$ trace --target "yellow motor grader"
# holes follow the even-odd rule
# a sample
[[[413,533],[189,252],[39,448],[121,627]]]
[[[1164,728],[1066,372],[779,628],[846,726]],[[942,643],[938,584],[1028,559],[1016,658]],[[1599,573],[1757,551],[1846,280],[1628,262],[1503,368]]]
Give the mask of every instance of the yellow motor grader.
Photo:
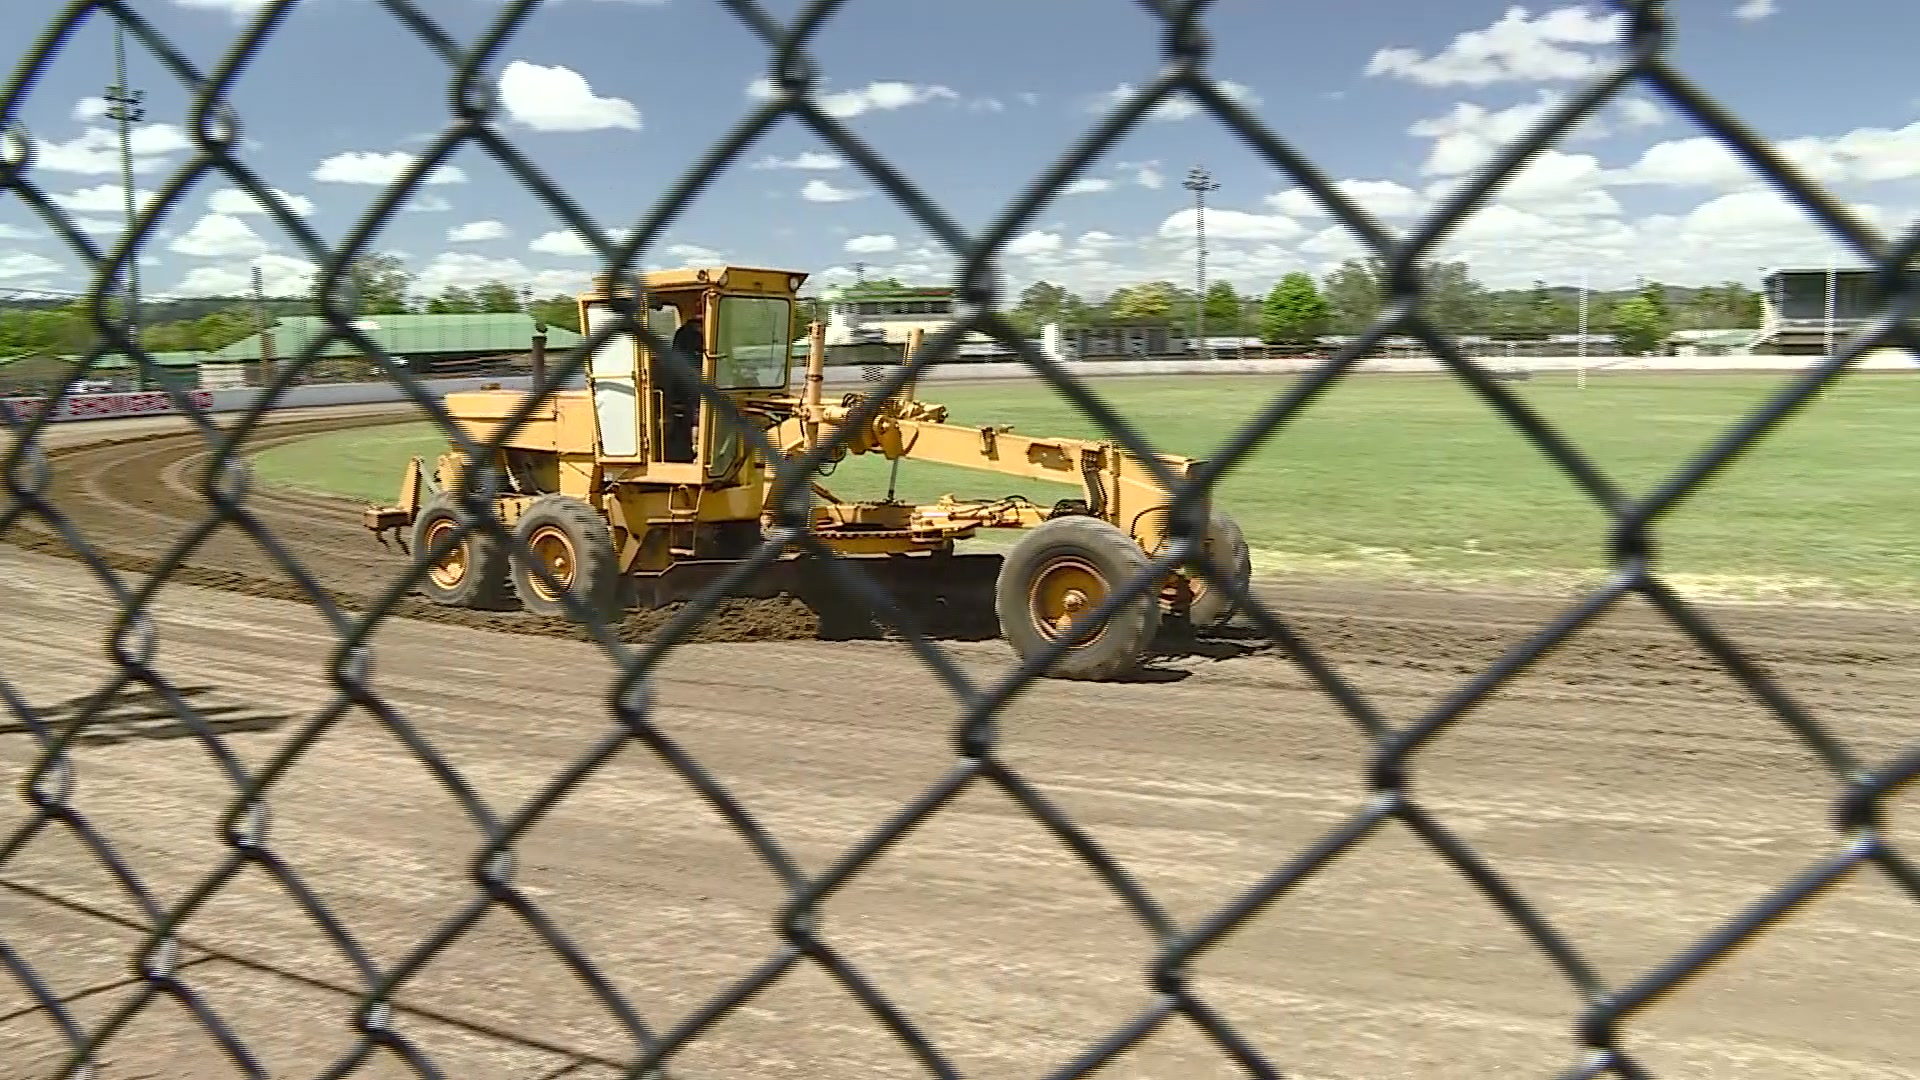
[[[662,607],[696,595],[761,547],[780,517],[771,500],[778,462],[762,461],[736,421],[658,370],[644,336],[618,331],[586,357],[584,388],[551,391],[488,464],[493,511],[553,580],[546,581],[506,546],[476,532],[449,543],[462,518],[453,490],[475,466],[457,449],[407,465],[396,506],[367,508],[364,522],[384,543],[387,532],[428,559],[423,591],[440,604],[565,616],[564,595],[595,618],[617,619],[626,607]],[[1146,572],[1168,536],[1168,494],[1139,459],[1113,443],[1015,434],[1010,427],[950,424],[945,406],[917,400],[910,383],[847,437],[822,472],[849,453],[941,462],[1017,478],[1078,483],[1081,495],[1043,506],[1021,497],[912,504],[892,498],[845,501],[810,477],[807,503],[811,537],[909,613],[944,607],[948,616],[994,618],[995,630],[1023,659],[1066,636],[1072,646],[1046,672],[1055,678],[1122,678],[1145,658],[1165,615],[1206,630],[1231,616],[1230,598],[1184,567],[1095,625],[1077,623],[1116,587]],[[680,351],[784,457],[798,457],[855,420],[861,393],[823,400],[824,327],[810,327],[803,387],[792,387],[794,306],[806,274],[776,269],[724,266],[660,271],[617,281],[603,273],[578,300],[582,331],[589,336],[628,317]],[[728,591],[728,596],[797,596],[821,614],[823,637],[874,624],[876,615],[797,546]],[[484,443],[525,403],[526,393],[493,388],[447,395],[444,405],[467,438]],[[1244,582],[1251,570],[1245,541],[1231,517],[1210,508],[1208,545],[1217,564]],[[955,542],[1004,528],[1029,530],[1006,552],[960,553]],[[1184,478],[1196,462],[1162,456],[1167,472]]]

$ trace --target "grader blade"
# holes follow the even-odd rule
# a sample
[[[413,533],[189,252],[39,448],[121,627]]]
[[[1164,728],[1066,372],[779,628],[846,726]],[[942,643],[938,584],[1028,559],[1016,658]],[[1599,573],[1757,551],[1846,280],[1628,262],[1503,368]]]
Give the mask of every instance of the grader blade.
[[[996,553],[839,556],[836,563],[845,575],[870,584],[924,635],[952,640],[990,640],[999,634],[993,611],[993,593],[1003,557]],[[724,598],[769,600],[785,595],[799,600],[820,617],[822,637],[844,639],[880,637],[894,630],[893,618],[871,608],[831,570],[809,554],[787,555],[727,586]],[[633,606],[649,609],[690,602],[739,567],[735,560],[681,560],[658,574],[636,574],[629,579]]]

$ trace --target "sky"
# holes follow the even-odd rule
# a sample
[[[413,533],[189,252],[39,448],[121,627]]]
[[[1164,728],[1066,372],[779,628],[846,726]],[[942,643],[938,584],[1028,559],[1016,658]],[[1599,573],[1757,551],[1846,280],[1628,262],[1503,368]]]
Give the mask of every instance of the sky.
[[[1478,0],[1220,0],[1209,9],[1210,72],[1230,95],[1392,228],[1408,228],[1515,136],[1618,59],[1621,18],[1610,4],[1528,6]],[[851,0],[825,21],[812,50],[825,108],[971,234],[988,226],[1124,95],[1159,72],[1164,26],[1133,0]],[[1792,203],[1646,86],[1634,85],[1589,122],[1536,157],[1442,245],[1491,287],[1589,284],[1757,282],[1769,268],[1857,261]],[[501,134],[604,229],[630,229],[760,102],[772,60],[763,42],[714,0],[544,0],[487,63]],[[1185,96],[1159,106],[1020,227],[998,264],[1010,294],[1040,278],[1094,297],[1137,282],[1195,280],[1195,207],[1181,180],[1198,164],[1220,185],[1207,199],[1209,277],[1257,294],[1294,269],[1320,274],[1363,250],[1294,181]],[[1874,226],[1893,234],[1920,216],[1920,77],[1910,60],[1920,9],[1912,0],[1673,0],[1674,64]],[[377,0],[298,0],[233,85],[243,158],[329,244],[347,237],[387,184],[452,123],[447,64]],[[803,270],[818,288],[866,275],[950,284],[953,259],[872,180],[798,121],[784,118],[706,185],[645,257],[648,264],[746,263]],[[497,279],[547,295],[585,287],[598,262],[545,205],[479,146],[459,148],[375,238],[375,248],[401,255],[425,292]],[[72,31],[11,110],[35,148],[30,178],[105,247],[123,228],[117,140],[99,98],[113,76],[111,24],[92,16]],[[141,260],[145,296],[240,293],[257,265],[271,294],[306,293],[313,264],[251,198],[209,173],[168,209]],[[194,166],[186,87],[130,36],[129,81],[147,95],[133,141],[142,205]],[[0,290],[84,290],[92,274],[21,198],[0,192]],[[198,72],[218,66],[259,9],[259,0],[134,0],[135,9]],[[417,0],[419,9],[462,46],[486,36],[504,0]],[[0,41],[36,42],[65,7],[52,0],[0,3]],[[769,0],[774,18],[791,18],[801,0]]]

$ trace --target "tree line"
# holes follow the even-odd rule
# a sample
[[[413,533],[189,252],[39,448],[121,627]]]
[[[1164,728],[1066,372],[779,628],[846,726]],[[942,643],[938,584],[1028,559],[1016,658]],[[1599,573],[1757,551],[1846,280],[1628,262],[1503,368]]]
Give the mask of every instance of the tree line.
[[[1230,281],[1211,284],[1202,306],[1195,291],[1164,280],[1121,288],[1099,302],[1090,302],[1056,284],[1040,280],[1022,291],[1009,317],[1023,332],[1032,333],[1051,321],[1069,329],[1163,323],[1189,330],[1203,310],[1208,337],[1257,337],[1269,345],[1307,345],[1324,336],[1359,334],[1386,308],[1394,293],[1386,261],[1376,257],[1350,259],[1319,280],[1304,272],[1287,273],[1263,296],[1243,296]],[[1537,281],[1531,288],[1496,290],[1483,286],[1463,262],[1434,262],[1424,266],[1422,312],[1441,332],[1532,340],[1578,330],[1579,288]],[[1618,335],[1629,351],[1644,352],[1656,347],[1677,329],[1755,329],[1763,318],[1761,294],[1737,282],[1692,289],[1648,281],[1630,289],[1587,292],[1588,333]]]
[[[1264,295],[1242,295],[1231,282],[1215,282],[1207,291],[1203,307],[1209,337],[1257,337],[1271,345],[1309,345],[1322,336],[1360,334],[1386,306],[1393,291],[1383,259],[1350,259],[1319,280],[1301,271],[1285,275]],[[1425,315],[1444,333],[1524,339],[1571,333],[1578,327],[1578,289],[1539,281],[1527,289],[1492,290],[1477,282],[1464,262],[1434,262],[1424,268]],[[1587,325],[1591,333],[1618,335],[1629,352],[1649,352],[1676,329],[1757,328],[1761,318],[1760,294],[1736,282],[1696,289],[1644,282],[1635,289],[1589,292]],[[539,321],[579,332],[575,297],[563,294],[529,300],[509,283],[489,282],[471,288],[449,287],[429,297],[417,293],[417,279],[392,255],[372,254],[357,261],[349,275],[360,314],[528,312]],[[1202,309],[1194,290],[1163,279],[1122,288],[1099,300],[1088,300],[1057,284],[1041,280],[1024,288],[1006,316],[1021,332],[1034,335],[1049,322],[1070,329],[1162,323],[1188,330]],[[141,330],[144,347],[152,351],[215,351],[257,332],[264,319],[319,312],[309,298],[268,298],[258,306],[242,297],[144,301]],[[89,351],[96,336],[85,300],[0,306],[0,357],[36,352],[71,354]],[[824,300],[806,297],[795,313],[795,338],[803,337],[808,320],[826,318]],[[866,281],[852,291],[877,291],[903,287],[895,280]]]
[[[510,284],[494,281],[471,287],[450,286],[431,296],[416,293],[417,281],[394,255],[376,254],[361,258],[349,273],[356,299],[354,310],[363,315],[410,313],[446,314],[528,312],[537,319],[578,332],[577,304],[571,295],[557,295],[525,302],[522,293]],[[267,297],[259,302],[238,296],[181,299],[143,299],[139,331],[142,346],[150,352],[211,352],[245,339],[280,317],[321,314],[312,298]],[[90,352],[97,338],[88,300],[78,298],[62,302],[17,302],[0,305],[0,358],[33,353],[72,355]],[[110,306],[109,317],[119,314]]]

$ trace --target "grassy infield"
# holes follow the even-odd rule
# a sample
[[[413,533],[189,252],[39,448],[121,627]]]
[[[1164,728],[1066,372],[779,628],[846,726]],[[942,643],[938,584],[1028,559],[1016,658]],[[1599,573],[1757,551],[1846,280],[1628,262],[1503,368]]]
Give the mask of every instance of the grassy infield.
[[[1255,552],[1256,573],[1325,574],[1433,582],[1555,587],[1594,579],[1605,558],[1606,518],[1561,471],[1464,386],[1441,376],[1363,376],[1337,386],[1258,448],[1220,487],[1217,503],[1239,519]],[[1866,373],[1837,384],[1685,503],[1659,527],[1661,566],[1682,589],[1698,596],[1920,601],[1920,536],[1914,528],[1915,478],[1920,475],[1920,378]],[[1630,495],[1644,493],[1785,384],[1785,376],[1601,374],[1579,390],[1571,374],[1548,374],[1508,385]],[[1166,451],[1204,458],[1292,379],[1284,375],[1106,379],[1093,390]],[[328,435],[262,453],[255,461],[261,481],[389,501],[407,455],[437,453],[443,443],[423,424]],[[921,396],[946,403],[959,423],[1008,423],[1029,434],[1100,436],[1066,401],[1032,384],[926,386]],[[1025,495],[1048,503],[1070,489],[1005,481],[990,474],[926,463],[902,463],[898,476],[901,497]],[[884,493],[888,466],[879,459],[848,459],[825,483],[842,497]]]

